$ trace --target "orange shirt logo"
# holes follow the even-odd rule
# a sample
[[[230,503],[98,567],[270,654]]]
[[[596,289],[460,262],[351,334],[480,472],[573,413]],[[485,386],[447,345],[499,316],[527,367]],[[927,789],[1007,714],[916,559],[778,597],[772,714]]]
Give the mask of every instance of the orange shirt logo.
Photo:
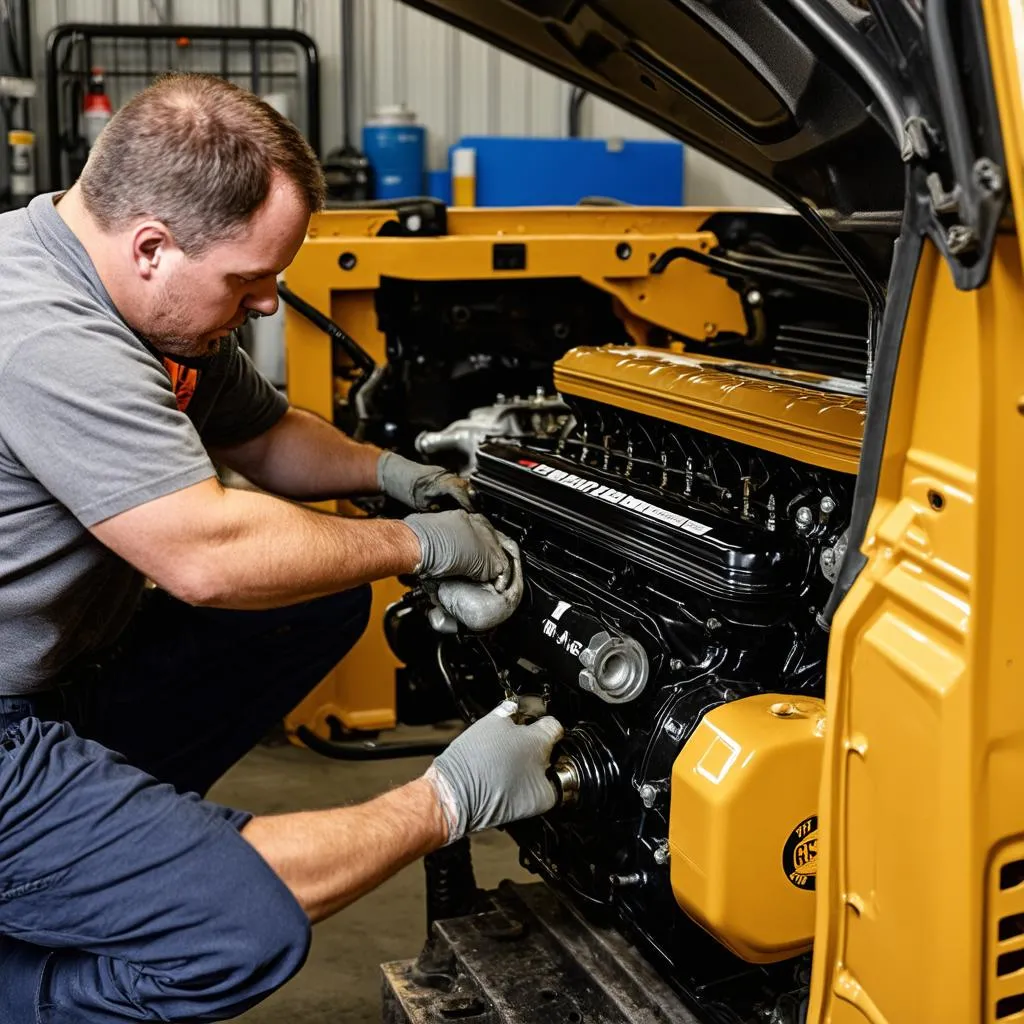
[[[179,411],[185,412],[193,396],[199,379],[199,371],[194,368],[187,367],[168,358],[163,358],[163,364],[169,376]]]

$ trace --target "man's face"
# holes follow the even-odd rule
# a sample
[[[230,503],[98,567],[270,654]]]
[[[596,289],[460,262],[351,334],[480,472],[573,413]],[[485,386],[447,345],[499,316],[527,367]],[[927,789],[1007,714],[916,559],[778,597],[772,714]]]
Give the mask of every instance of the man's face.
[[[211,245],[199,258],[189,258],[175,247],[165,254],[160,275],[150,283],[148,300],[134,327],[159,350],[171,356],[197,357],[215,353],[221,340],[252,317],[272,314],[277,308],[276,276],[292,262],[303,240],[309,219],[307,209],[296,187],[280,173],[274,177],[268,198],[236,237]]]

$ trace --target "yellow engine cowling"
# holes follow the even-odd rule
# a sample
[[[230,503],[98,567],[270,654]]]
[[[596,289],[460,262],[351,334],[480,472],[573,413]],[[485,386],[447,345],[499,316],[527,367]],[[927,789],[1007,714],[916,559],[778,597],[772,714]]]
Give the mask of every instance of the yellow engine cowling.
[[[678,904],[716,939],[743,959],[753,962],[773,962],[802,953],[811,947],[814,929],[817,834],[816,810],[824,745],[825,705],[820,699],[766,694],[746,698],[712,709],[703,718],[674,761],[671,786],[669,835],[671,884]]]

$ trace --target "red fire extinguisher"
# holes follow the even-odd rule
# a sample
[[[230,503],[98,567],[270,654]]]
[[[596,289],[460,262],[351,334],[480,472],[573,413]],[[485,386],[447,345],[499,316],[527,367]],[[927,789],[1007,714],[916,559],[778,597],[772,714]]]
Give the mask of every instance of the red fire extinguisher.
[[[83,110],[84,132],[87,143],[90,149],[102,130],[112,117],[113,111],[110,100],[106,93],[103,68],[92,68],[88,90],[84,99]]]

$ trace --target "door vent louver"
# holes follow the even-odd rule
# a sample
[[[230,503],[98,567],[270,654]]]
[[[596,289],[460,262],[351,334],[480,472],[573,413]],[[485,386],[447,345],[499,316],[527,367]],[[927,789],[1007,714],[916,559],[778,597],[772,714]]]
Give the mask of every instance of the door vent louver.
[[[1024,1024],[1024,838],[1002,847],[993,860],[989,875],[986,935],[988,953],[986,957],[986,1024]]]

